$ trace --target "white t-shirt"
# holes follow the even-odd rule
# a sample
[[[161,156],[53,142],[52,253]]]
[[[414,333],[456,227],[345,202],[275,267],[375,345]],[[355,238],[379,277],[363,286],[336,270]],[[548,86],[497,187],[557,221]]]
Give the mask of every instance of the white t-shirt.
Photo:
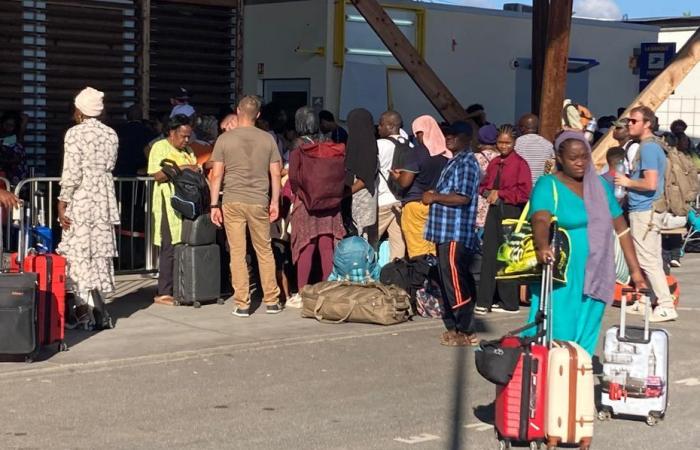
[[[391,140],[382,138],[377,140],[378,154],[378,168],[380,172],[378,190],[378,207],[388,206],[400,202],[389,189],[386,181],[389,177],[389,172],[391,168],[393,160],[395,145]],[[390,136],[390,137],[401,142],[407,142],[404,138],[398,135]]]

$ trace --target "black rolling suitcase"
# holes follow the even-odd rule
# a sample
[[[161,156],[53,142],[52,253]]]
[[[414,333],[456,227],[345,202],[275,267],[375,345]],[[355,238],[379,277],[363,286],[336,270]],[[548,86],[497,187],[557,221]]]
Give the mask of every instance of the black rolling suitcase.
[[[177,244],[175,248],[174,275],[173,280],[173,296],[177,304],[193,305],[196,309],[201,306],[201,302],[211,301],[224,302],[220,297],[220,250],[217,244],[198,246],[193,246],[185,244]]]
[[[37,273],[19,273],[15,274],[3,273],[0,277],[0,354],[11,355],[25,355],[27,360],[31,361],[38,350],[39,344],[37,329]]]

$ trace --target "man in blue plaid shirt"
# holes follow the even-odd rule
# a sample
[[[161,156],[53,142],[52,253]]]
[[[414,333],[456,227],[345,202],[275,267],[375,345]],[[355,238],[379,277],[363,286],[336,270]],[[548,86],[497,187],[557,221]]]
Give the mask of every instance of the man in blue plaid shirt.
[[[478,198],[478,189],[481,173],[478,162],[469,147],[472,133],[471,126],[463,122],[455,122],[446,132],[447,147],[452,151],[454,156],[443,169],[435,190],[427,191],[423,196],[423,203],[430,206],[429,217],[425,227],[425,239],[436,244],[444,308],[445,310],[443,320],[447,329],[441,336],[441,344],[452,346],[464,346],[477,345],[478,341],[474,329],[473,312],[474,308],[475,284],[474,278],[469,270],[474,254],[478,251],[479,243],[476,231],[476,222]]]

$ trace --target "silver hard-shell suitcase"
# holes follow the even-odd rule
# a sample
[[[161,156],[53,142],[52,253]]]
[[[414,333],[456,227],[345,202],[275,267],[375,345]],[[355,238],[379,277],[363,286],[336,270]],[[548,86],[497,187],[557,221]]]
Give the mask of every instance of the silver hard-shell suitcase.
[[[652,426],[665,416],[668,404],[668,389],[669,335],[665,329],[649,329],[650,302],[646,301],[644,327],[626,327],[626,296],[623,292],[620,325],[609,328],[605,333],[603,364],[603,377],[601,383],[601,409],[598,414],[599,419],[606,420],[615,415],[644,418],[647,424]]]

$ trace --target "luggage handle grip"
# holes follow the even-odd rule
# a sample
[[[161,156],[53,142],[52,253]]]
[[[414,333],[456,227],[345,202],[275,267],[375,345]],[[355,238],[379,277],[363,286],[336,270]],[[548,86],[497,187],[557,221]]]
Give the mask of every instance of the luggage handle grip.
[[[648,288],[639,289],[633,288],[623,288],[621,291],[621,313],[619,331],[619,338],[626,339],[626,316],[627,298],[626,294],[630,293],[634,294],[635,300],[638,300],[640,294],[647,296],[649,300],[645,303],[644,320],[644,340],[645,342],[649,340],[649,335],[650,321],[649,323],[651,308],[651,299],[650,295],[654,292]]]
[[[322,307],[326,297],[320,295],[314,310],[314,316],[319,322],[333,324],[337,324],[345,322],[349,318],[353,311],[357,303],[353,300],[347,314],[342,318],[336,321],[324,319],[320,311]]]

